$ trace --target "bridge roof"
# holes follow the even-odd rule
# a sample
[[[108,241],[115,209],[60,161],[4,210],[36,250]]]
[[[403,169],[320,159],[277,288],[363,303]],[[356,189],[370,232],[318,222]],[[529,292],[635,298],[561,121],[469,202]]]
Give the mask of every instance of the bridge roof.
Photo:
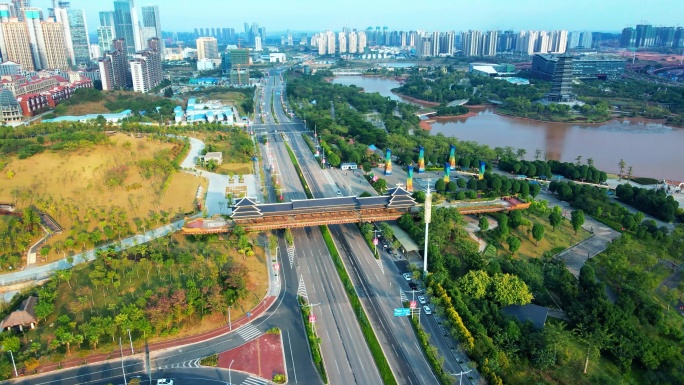
[[[389,191],[394,195],[389,195],[366,197],[357,197],[353,196],[298,200],[286,203],[264,204],[256,204],[247,198],[242,199],[236,203],[231,216],[235,219],[245,219],[257,217],[282,215],[317,212],[332,212],[346,210],[352,210],[378,208],[399,207],[409,207],[415,205],[415,202],[406,190],[400,188],[396,188]]]

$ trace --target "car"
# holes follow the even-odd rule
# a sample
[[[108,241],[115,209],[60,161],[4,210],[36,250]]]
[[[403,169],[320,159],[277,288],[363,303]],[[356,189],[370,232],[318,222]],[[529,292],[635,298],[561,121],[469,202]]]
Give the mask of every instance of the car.
[[[411,289],[412,290],[417,290],[418,288],[416,283],[414,282],[409,282],[409,286]]]
[[[425,296],[421,295],[420,294],[417,298],[421,305],[425,305],[427,304],[427,300]]]
[[[432,314],[432,310],[428,305],[424,305],[426,306],[423,306],[423,311],[426,315],[430,315]]]
[[[157,380],[157,385],[173,385],[174,381],[169,379],[163,378]]]
[[[411,282],[412,280],[411,274],[409,273],[403,273],[402,275],[405,279],[406,281]]]

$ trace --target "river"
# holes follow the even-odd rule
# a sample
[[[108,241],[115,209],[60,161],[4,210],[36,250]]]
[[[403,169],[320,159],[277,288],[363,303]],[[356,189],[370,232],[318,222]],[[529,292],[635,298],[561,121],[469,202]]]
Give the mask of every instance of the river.
[[[639,119],[619,121],[616,120],[596,125],[587,125],[541,122],[496,115],[490,107],[473,110],[478,114],[472,117],[441,120],[432,124],[432,133],[438,133],[464,140],[485,144],[493,148],[509,146],[516,148],[524,148],[527,152],[526,159],[532,160],[538,148],[549,158],[573,163],[578,156],[582,156],[582,162],[591,157],[596,167],[607,172],[617,173],[619,169],[618,164],[622,158],[628,167],[633,166],[633,175],[680,181],[684,180],[684,129],[670,127],[659,123]],[[395,80],[373,77],[350,76],[333,79],[334,83],[361,87],[367,92],[377,92],[394,100],[404,101],[401,98],[391,93],[391,89],[399,86]]]

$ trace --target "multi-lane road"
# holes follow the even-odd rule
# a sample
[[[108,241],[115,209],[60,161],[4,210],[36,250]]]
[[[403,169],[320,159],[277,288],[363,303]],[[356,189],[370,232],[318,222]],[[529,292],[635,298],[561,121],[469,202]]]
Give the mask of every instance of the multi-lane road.
[[[382,384],[381,379],[355,317],[348,299],[321,234],[319,228],[293,229],[294,249],[289,251],[292,259],[282,260],[283,269],[298,276],[299,292],[306,295],[309,303],[314,305],[311,312],[316,316],[315,324],[317,333],[321,340],[321,349],[330,384]],[[278,95],[284,92],[280,79],[278,75],[270,77],[263,91],[263,111],[275,111],[280,124],[276,124],[271,112],[264,117],[265,124],[254,126],[257,135],[267,135],[269,151],[277,158],[276,178],[282,187],[282,195],[287,200],[306,199],[306,195],[288,155],[282,133],[283,129],[288,127],[299,128],[300,124],[292,124],[282,109]],[[270,103],[272,99],[270,95],[275,95],[276,105],[272,109]],[[287,249],[286,245],[282,244],[280,249]]]

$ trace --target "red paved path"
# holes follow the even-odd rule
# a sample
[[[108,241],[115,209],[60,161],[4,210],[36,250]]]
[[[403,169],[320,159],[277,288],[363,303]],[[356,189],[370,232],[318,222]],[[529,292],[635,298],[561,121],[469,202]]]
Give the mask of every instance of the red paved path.
[[[119,349],[115,348],[111,353],[100,353],[82,358],[71,356],[67,359],[59,363],[48,363],[40,365],[37,370],[38,373],[44,373],[61,369],[76,367],[83,365],[85,360],[89,364],[105,361],[109,359],[120,357]],[[231,332],[227,324],[216,329],[201,334],[165,341],[153,343],[149,345],[150,352],[162,350],[195,343],[214,338]],[[277,297],[273,296],[266,296],[251,312],[251,321],[262,315],[275,301]],[[246,324],[250,321],[246,315],[232,322],[232,331]],[[131,356],[130,351],[130,345],[124,343],[124,356]],[[144,348],[139,346],[135,353],[144,353]]]
[[[219,354],[218,363],[218,367],[227,369],[233,360],[232,369],[256,375],[265,379],[272,379],[275,374],[285,374],[285,368],[281,335],[277,334],[265,334],[237,348]]]

